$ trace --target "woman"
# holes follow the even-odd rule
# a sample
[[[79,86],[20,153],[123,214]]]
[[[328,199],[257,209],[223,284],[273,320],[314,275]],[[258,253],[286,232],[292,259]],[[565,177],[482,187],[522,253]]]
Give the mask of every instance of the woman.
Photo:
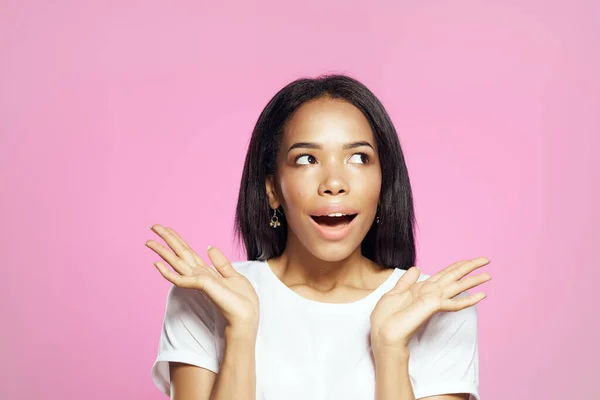
[[[363,84],[347,76],[333,75],[312,79],[297,79],[278,92],[262,112],[253,131],[242,176],[236,214],[236,236],[244,241],[248,260],[230,263],[217,248],[209,246],[207,253],[212,265],[207,265],[174,230],[155,224],[151,229],[169,245],[169,249],[152,240],[145,243],[176,271],[169,270],[164,263],[154,263],[162,276],[174,284],[169,293],[158,355],[151,374],[158,387],[174,399],[303,399],[343,399],[412,400],[422,398],[441,400],[478,398],[477,316],[474,305],[486,297],[484,293],[470,295],[465,291],[492,279],[488,273],[464,277],[490,261],[483,257],[454,263],[431,277],[415,268],[414,213],[409,177],[395,128],[380,102]]]

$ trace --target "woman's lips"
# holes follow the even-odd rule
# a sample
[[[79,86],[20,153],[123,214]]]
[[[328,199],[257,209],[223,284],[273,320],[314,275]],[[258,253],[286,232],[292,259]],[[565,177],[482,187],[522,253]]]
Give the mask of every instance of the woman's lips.
[[[316,218],[318,219],[323,217],[317,217],[311,216],[311,221],[318,233],[323,239],[328,240],[340,240],[346,237],[350,232],[350,231],[355,224],[357,214],[353,214],[350,218],[350,220],[346,217],[330,217],[331,218],[340,218],[340,223],[336,225],[330,225],[320,224],[314,219]],[[350,221],[344,224],[342,218],[346,221]]]

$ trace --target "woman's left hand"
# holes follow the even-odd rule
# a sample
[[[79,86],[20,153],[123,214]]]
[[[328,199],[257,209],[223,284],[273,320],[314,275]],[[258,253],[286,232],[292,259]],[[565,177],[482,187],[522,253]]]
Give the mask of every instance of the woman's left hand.
[[[482,292],[466,297],[452,298],[463,292],[490,280],[491,276],[487,273],[461,279],[471,272],[490,263],[486,257],[480,257],[475,259],[457,262],[440,271],[426,280],[417,282],[420,272],[418,268],[412,267],[405,272],[391,291],[382,296],[370,316],[371,326],[371,344],[375,357],[379,354],[389,354],[390,351],[402,354],[408,354],[408,342],[417,329],[436,313],[440,311],[458,311],[474,305],[485,298],[486,294]]]

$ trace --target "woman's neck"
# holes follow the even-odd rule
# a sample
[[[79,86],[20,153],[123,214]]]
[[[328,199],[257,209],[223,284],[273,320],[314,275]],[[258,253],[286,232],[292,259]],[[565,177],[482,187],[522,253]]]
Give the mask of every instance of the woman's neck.
[[[317,257],[302,245],[288,241],[285,251],[278,257],[268,260],[269,264],[279,279],[289,287],[294,286],[307,286],[318,292],[331,292],[337,288],[351,288],[363,290],[372,290],[379,286],[387,277],[391,271],[381,266],[362,255],[360,246],[353,251],[348,257],[338,260],[324,260]]]

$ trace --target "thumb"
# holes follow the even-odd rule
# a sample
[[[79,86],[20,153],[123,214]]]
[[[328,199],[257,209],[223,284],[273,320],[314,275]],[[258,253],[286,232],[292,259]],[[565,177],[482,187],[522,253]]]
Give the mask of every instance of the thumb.
[[[400,278],[392,290],[399,292],[403,292],[407,290],[417,281],[420,276],[420,271],[417,266],[413,266],[406,271]]]
[[[220,250],[215,247],[209,245],[207,251],[208,256],[216,270],[225,278],[231,277],[235,276],[239,274]]]

